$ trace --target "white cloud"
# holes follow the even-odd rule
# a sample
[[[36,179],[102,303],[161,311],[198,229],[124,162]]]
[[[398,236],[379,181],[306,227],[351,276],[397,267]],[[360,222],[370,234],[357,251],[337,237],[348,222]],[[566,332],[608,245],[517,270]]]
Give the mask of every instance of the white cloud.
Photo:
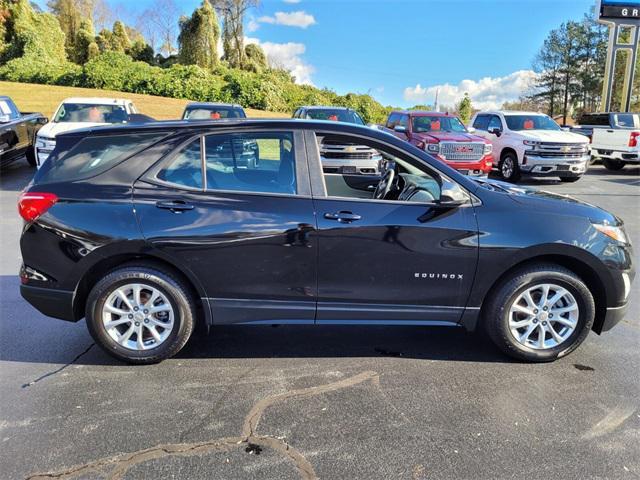
[[[258,30],[260,26],[258,22],[253,18],[250,18],[248,23],[247,26],[247,31],[251,33],[256,31]]]
[[[277,12],[272,16],[263,16],[258,18],[257,22],[263,23],[296,27],[306,29],[307,27],[316,23],[314,16],[303,11],[296,11],[294,12]]]
[[[311,77],[315,70],[312,65],[305,63],[301,56],[305,53],[306,47],[304,44],[291,42],[284,43],[262,42],[256,38],[245,37],[245,43],[251,43],[258,44],[264,51],[269,63],[272,67],[281,68],[290,71],[295,78],[297,84],[306,84],[313,85]]]
[[[286,3],[291,4],[296,4],[300,3],[301,0],[283,0],[285,4]]]
[[[505,101],[514,101],[531,87],[533,81],[536,77],[536,73],[531,70],[520,70],[503,77],[486,77],[477,81],[465,79],[456,85],[445,84],[423,87],[419,84],[414,87],[407,87],[404,91],[404,101],[415,104],[434,102],[436,93],[439,89],[439,103],[443,105],[452,106],[461,100],[466,92],[470,95],[474,107],[480,109],[496,109],[501,107]]]

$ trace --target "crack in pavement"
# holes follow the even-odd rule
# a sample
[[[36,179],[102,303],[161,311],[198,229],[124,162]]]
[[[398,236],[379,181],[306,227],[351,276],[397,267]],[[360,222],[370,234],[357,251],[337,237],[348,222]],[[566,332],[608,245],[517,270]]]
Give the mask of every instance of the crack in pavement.
[[[91,345],[82,352],[78,354],[75,358],[61,367],[53,371],[47,373],[35,379],[28,383],[23,384],[20,388],[27,388],[37,383],[46,378],[54,375],[62,371],[76,362],[83,356],[89,352],[96,343],[92,343]]]
[[[266,397],[256,403],[245,418],[241,436],[193,443],[163,444],[139,451],[107,457],[57,472],[38,473],[28,476],[26,480],[35,480],[54,479],[67,480],[92,472],[104,475],[110,480],[120,480],[132,466],[152,460],[173,456],[182,457],[207,454],[216,451],[231,451],[250,443],[265,448],[269,448],[287,457],[295,466],[302,480],[314,480],[318,478],[312,465],[301,452],[281,439],[266,435],[257,434],[256,429],[266,409],[279,403],[295,397],[303,399],[353,386],[370,380],[374,386],[379,387],[379,375],[372,371],[366,371],[357,375],[327,384],[294,390]]]

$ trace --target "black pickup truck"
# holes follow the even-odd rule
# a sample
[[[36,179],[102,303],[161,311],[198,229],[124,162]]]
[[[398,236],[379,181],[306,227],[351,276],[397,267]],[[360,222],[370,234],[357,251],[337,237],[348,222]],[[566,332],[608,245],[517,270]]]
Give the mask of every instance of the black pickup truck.
[[[0,96],[0,167],[3,167],[25,155],[28,162],[32,167],[36,165],[34,148],[33,147],[37,132],[49,119],[40,113],[21,113],[11,99],[6,96]]]

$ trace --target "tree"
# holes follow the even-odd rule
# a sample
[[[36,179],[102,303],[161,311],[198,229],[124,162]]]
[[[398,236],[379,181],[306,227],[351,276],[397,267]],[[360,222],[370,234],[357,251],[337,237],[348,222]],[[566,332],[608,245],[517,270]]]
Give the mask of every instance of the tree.
[[[115,51],[124,52],[128,52],[131,47],[131,42],[124,24],[119,20],[114,23],[112,31],[111,40],[111,50]]]
[[[246,69],[255,73],[259,73],[267,69],[268,65],[267,58],[263,50],[259,45],[255,44],[249,44],[245,46],[246,65]]]
[[[244,68],[247,60],[244,44],[244,35],[243,26],[244,16],[247,10],[258,5],[258,0],[219,0],[218,7],[223,14],[223,30],[222,34],[224,58],[232,68]]]
[[[180,21],[180,33],[178,37],[179,49],[178,57],[180,62],[185,65],[194,64],[206,69],[211,69],[217,64],[219,59],[217,49],[217,44],[220,33],[220,29],[217,16],[215,11],[208,0],[203,0],[202,5],[194,11],[191,17],[182,17]]]
[[[473,111],[471,100],[468,94],[465,91],[464,97],[457,106],[457,111],[462,121],[466,125],[470,121]]]
[[[77,55],[75,48],[75,43],[81,22],[85,19],[91,17],[92,11],[92,0],[49,0],[47,4],[48,8],[57,18],[61,28],[65,36],[64,44],[68,57],[74,59]]]
[[[90,59],[95,52],[98,51],[98,47],[95,41],[95,34],[93,25],[90,19],[85,19],[80,23],[79,28],[76,34],[76,38],[74,42],[73,57],[70,59],[76,63],[83,64]]]
[[[157,49],[167,57],[171,57],[176,51],[175,46],[178,28],[178,20],[180,13],[180,9],[174,0],[157,0],[153,3],[153,7],[144,11],[137,21],[141,29],[154,51]]]

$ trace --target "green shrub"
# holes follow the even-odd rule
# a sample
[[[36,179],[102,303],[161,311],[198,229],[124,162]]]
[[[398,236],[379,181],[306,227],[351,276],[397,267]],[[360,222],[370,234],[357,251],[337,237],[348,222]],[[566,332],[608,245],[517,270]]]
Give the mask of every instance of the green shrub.
[[[40,57],[26,56],[11,60],[0,68],[0,79],[8,81],[28,83],[50,84],[54,85],[75,86],[81,86],[83,83],[83,78],[82,67],[71,62],[57,63],[51,61],[46,57]]]

